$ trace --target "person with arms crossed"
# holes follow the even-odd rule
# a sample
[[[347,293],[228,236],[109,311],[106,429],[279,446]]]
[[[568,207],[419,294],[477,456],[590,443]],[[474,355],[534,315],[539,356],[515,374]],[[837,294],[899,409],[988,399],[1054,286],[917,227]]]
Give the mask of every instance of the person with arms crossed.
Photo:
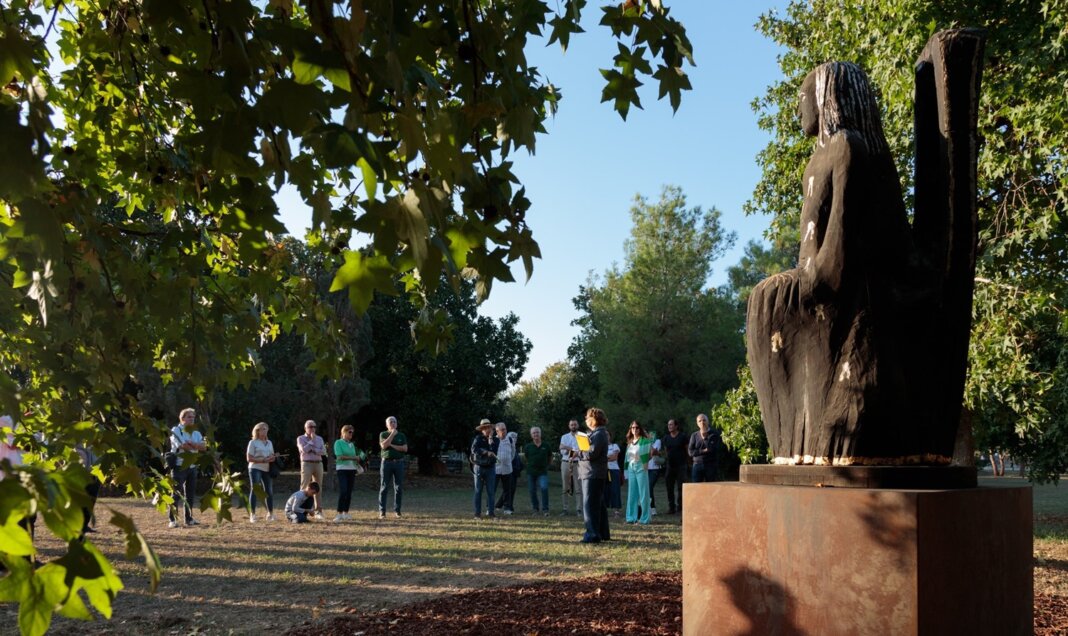
[[[346,425],[341,428],[341,438],[334,442],[334,451],[336,463],[335,470],[339,486],[337,506],[337,514],[332,521],[337,522],[351,519],[349,512],[352,494],[355,482],[355,478],[359,471],[358,463],[366,459],[366,455],[356,447],[352,440],[354,432],[354,426]]]
[[[258,501],[256,491],[257,484],[263,489],[267,512],[266,521],[273,521],[273,480],[270,474],[270,465],[276,458],[272,443],[268,438],[269,426],[264,422],[258,422],[252,430],[252,437],[247,447],[246,454],[250,478],[250,514],[249,521],[254,524],[257,520],[256,512]]]
[[[710,427],[707,415],[702,413],[697,416],[696,421],[699,429],[691,435],[688,447],[688,452],[693,462],[691,479],[694,483],[718,481],[718,451],[722,441],[720,434]]]
[[[379,518],[385,518],[385,513],[388,485],[392,482],[394,494],[394,516],[398,518],[402,516],[401,512],[403,485],[406,467],[406,455],[408,448],[406,437],[403,433],[399,431],[397,418],[389,415],[386,419],[386,430],[380,433],[381,462],[379,500]]]
[[[662,439],[663,455],[665,459],[665,479],[667,491],[668,514],[681,513],[682,503],[682,486],[686,479],[688,456],[687,452],[689,439],[680,429],[675,419],[670,419],[667,423],[667,433]]]
[[[545,515],[549,515],[548,492],[549,481],[548,470],[551,458],[551,451],[548,445],[543,444],[541,429],[536,426],[529,429],[532,441],[525,445],[523,453],[526,459],[528,479],[528,486],[533,513],[539,513],[539,492],[541,500],[540,511]]]
[[[304,424],[305,433],[297,437],[297,446],[300,454],[301,466],[301,480],[300,484],[302,489],[306,487],[313,481],[321,485],[323,478],[323,458],[326,454],[325,440],[316,433],[317,426],[315,421],[309,419]],[[314,518],[320,520],[324,519],[320,494],[318,490],[314,496]]]
[[[192,516],[192,506],[196,490],[197,470],[196,457],[207,449],[203,436],[197,428],[195,420],[196,412],[191,408],[185,408],[179,414],[180,423],[171,429],[170,442],[171,452],[176,454],[175,464],[171,471],[171,475],[178,498],[183,502],[185,525],[190,526],[200,525]],[[176,498],[175,505],[171,506],[168,512],[170,529],[178,527]]]
[[[476,429],[477,433],[471,444],[471,458],[473,466],[474,482],[474,518],[481,519],[481,510],[482,492],[486,493],[486,502],[487,516],[495,519],[494,504],[494,498],[497,480],[496,469],[500,440],[494,436],[494,427],[490,420],[483,418]]]

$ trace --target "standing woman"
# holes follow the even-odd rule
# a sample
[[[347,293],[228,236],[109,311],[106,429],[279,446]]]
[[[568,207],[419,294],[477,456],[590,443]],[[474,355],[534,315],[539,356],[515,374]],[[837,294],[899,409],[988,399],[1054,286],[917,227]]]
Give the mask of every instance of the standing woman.
[[[633,523],[648,524],[650,519],[650,500],[648,470],[648,465],[651,455],[651,441],[642,427],[637,421],[633,421],[628,429],[627,440],[628,444],[626,452],[626,474],[628,482],[628,492],[626,514],[626,523]],[[639,508],[641,513],[639,518]]]
[[[344,425],[341,430],[341,438],[335,441],[334,450],[336,465],[335,469],[339,486],[339,492],[337,504],[337,513],[333,520],[335,522],[352,519],[349,513],[355,478],[358,472],[358,463],[366,459],[366,454],[356,448],[352,440],[354,429],[352,425]]]
[[[256,523],[257,496],[255,490],[257,484],[261,484],[265,494],[265,500],[267,511],[266,521],[273,521],[273,481],[269,471],[271,462],[275,462],[276,456],[272,443],[267,437],[269,426],[264,422],[259,422],[252,428],[252,438],[248,445],[246,453],[249,464],[251,513],[249,519],[250,523]]]
[[[613,509],[613,516],[618,517],[622,506],[621,499],[622,473],[619,464],[619,458],[621,451],[620,446],[612,441],[611,431],[607,431],[610,443],[608,447],[607,455],[609,476],[609,483],[606,492],[606,507]]]

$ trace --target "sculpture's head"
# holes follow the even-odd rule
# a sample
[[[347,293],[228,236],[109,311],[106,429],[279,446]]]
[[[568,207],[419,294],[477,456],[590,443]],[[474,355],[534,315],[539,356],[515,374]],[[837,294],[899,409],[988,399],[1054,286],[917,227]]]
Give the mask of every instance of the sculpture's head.
[[[873,154],[889,151],[881,125],[881,120],[874,92],[866,75],[856,64],[845,62],[829,62],[819,66],[808,74],[802,83],[799,110],[803,130],[808,135],[817,137],[821,147],[832,136],[842,130],[851,130],[860,134]]]

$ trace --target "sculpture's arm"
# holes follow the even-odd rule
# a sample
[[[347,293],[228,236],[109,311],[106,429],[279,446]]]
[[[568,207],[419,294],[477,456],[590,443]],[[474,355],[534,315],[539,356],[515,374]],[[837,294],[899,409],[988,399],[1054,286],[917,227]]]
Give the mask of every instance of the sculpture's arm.
[[[847,131],[833,136],[812,160],[817,169],[812,171],[811,197],[806,191],[804,220],[802,229],[801,270],[805,282],[804,288],[817,303],[832,298],[840,293],[855,267],[858,224],[855,219],[866,212],[863,200],[865,183],[868,179],[867,153],[863,142],[851,132]]]

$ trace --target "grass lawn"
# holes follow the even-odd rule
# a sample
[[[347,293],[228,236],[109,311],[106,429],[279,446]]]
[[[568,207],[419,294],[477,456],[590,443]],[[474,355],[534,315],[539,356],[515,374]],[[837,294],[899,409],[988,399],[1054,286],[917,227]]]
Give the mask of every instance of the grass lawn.
[[[100,522],[93,540],[113,561],[127,587],[116,600],[113,621],[88,623],[57,618],[53,633],[132,634],[242,634],[292,626],[349,611],[385,608],[442,595],[484,587],[621,572],[681,569],[681,536],[679,516],[656,516],[648,527],[628,526],[613,518],[613,542],[594,546],[580,544],[582,518],[559,515],[559,473],[550,487],[551,516],[532,515],[524,481],[516,493],[517,514],[495,520],[473,520],[470,477],[423,478],[410,476],[404,492],[403,518],[377,518],[377,474],[358,476],[351,509],[354,521],[295,525],[284,521],[248,523],[246,516],[216,527],[199,514],[200,527],[172,529],[148,503],[125,499],[100,499],[97,511]],[[142,565],[123,559],[121,537],[106,524],[108,506],[132,515],[160,556],[166,571],[157,593],[149,595]],[[59,556],[62,547],[40,524],[38,538],[42,561]],[[0,633],[11,633],[15,628],[15,606],[0,604]],[[288,487],[276,487],[276,517],[296,485],[296,476],[285,476]],[[331,519],[337,494],[328,488],[324,505]]]
[[[202,526],[169,530],[165,519],[146,503],[125,499],[103,499],[98,503],[99,531],[92,539],[112,558],[126,586],[116,602],[113,621],[90,623],[56,619],[53,633],[118,634],[243,634],[294,626],[347,612],[393,607],[436,596],[485,587],[636,571],[678,571],[681,567],[681,532],[679,516],[658,516],[646,527],[628,526],[613,518],[613,542],[596,546],[580,545],[581,518],[559,515],[559,474],[550,488],[551,517],[531,515],[524,482],[516,493],[516,515],[495,520],[472,520],[470,477],[409,478],[404,498],[404,518],[377,519],[377,475],[359,476],[353,500],[353,522],[294,525],[283,521],[250,524],[245,517],[217,526],[201,515]],[[1068,597],[1068,486],[1035,487],[1035,592]],[[106,524],[108,507],[133,515],[160,556],[166,570],[157,594],[149,594],[142,566],[124,559],[121,537]],[[44,561],[59,555],[62,547],[41,524],[38,539]],[[0,605],[0,633],[14,633],[15,606]],[[295,476],[287,475],[274,496],[279,512],[287,496],[296,488]],[[983,486],[1019,485],[1027,482],[1016,478],[980,478]],[[328,489],[325,506],[331,519],[335,493]]]

